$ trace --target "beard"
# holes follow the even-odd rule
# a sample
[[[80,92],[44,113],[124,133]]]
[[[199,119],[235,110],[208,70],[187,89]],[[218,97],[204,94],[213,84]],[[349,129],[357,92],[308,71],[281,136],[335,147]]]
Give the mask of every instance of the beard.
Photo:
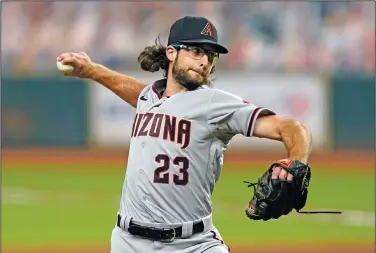
[[[211,80],[210,82],[209,76],[202,76],[201,80],[190,77],[189,72],[188,74],[189,69],[185,69],[178,66],[178,60],[177,58],[173,65],[172,74],[172,76],[176,81],[178,83],[184,87],[189,90],[194,90],[203,85],[211,85]]]

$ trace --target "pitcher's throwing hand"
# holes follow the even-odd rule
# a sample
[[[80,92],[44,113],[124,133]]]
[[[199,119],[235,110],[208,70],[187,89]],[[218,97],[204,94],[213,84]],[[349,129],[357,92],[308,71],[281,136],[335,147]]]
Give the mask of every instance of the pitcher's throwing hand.
[[[67,64],[73,66],[74,70],[72,71],[68,71],[64,72],[64,75],[69,76],[71,76],[81,78],[91,78],[92,75],[95,69],[96,64],[92,62],[89,56],[84,52],[75,53],[71,52],[67,52],[60,55],[57,59],[57,61],[61,62],[63,64]]]

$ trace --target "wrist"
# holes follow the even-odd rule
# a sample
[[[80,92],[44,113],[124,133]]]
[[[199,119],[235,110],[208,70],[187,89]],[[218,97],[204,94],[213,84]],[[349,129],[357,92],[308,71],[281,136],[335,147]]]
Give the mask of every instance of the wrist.
[[[308,162],[308,158],[300,156],[296,157],[291,159],[296,160],[302,163],[307,164]]]
[[[306,165],[308,165],[308,163],[307,159],[306,159],[299,157],[294,157],[288,156],[290,157],[278,160],[278,163],[282,164],[287,167],[289,167],[294,161],[298,161]]]
[[[298,157],[300,158],[290,158],[294,161],[298,161],[306,165],[308,164],[308,163],[307,159],[302,158]]]
[[[101,64],[93,63],[90,67],[88,71],[87,78],[91,79],[98,82],[101,77],[101,73],[103,69],[103,66]]]

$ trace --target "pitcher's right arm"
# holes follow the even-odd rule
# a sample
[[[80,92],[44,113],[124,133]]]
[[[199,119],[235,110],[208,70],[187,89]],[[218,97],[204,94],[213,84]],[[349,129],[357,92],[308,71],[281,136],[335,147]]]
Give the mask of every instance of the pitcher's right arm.
[[[102,65],[96,63],[94,70],[89,78],[101,84],[109,89],[125,101],[132,106],[136,108],[137,104],[138,98],[141,92],[145,87],[143,83],[131,77],[114,71],[109,69]]]
[[[91,79],[101,84],[106,87],[113,92],[122,99],[133,107],[137,107],[138,98],[141,92],[146,86],[142,82],[131,77],[117,72],[109,69],[103,65],[92,62],[85,52],[78,53],[63,53],[56,59],[64,64],[71,64],[74,68],[74,72],[65,72],[64,75],[74,77]]]

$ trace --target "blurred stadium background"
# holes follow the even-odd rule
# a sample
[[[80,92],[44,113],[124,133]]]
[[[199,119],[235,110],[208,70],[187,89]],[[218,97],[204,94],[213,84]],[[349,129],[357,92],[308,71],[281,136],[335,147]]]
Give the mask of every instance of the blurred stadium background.
[[[272,161],[284,156],[283,145],[270,141],[236,137],[226,155],[224,171],[213,196],[214,221],[232,252],[343,252],[373,252],[375,220],[374,207],[375,86],[375,2],[369,2],[187,2],[25,2],[2,2],[2,81],[1,90],[2,112],[1,118],[2,138],[2,252],[109,252],[109,241],[114,223],[123,181],[129,137],[134,110],[106,89],[90,81],[64,77],[56,70],[56,57],[63,52],[85,51],[94,61],[149,83],[160,75],[141,72],[136,60],[139,52],[146,46],[153,43],[158,34],[167,35],[170,24],[183,15],[202,15],[208,17],[218,28],[222,41],[230,48],[230,53],[219,60],[216,87],[235,93],[257,104],[271,108],[279,114],[296,118],[308,124],[313,131],[314,147],[311,162],[313,173],[307,209],[342,210],[343,215],[300,215],[292,214],[277,221],[253,222],[246,218],[243,210],[251,195],[241,181],[256,179]]]

